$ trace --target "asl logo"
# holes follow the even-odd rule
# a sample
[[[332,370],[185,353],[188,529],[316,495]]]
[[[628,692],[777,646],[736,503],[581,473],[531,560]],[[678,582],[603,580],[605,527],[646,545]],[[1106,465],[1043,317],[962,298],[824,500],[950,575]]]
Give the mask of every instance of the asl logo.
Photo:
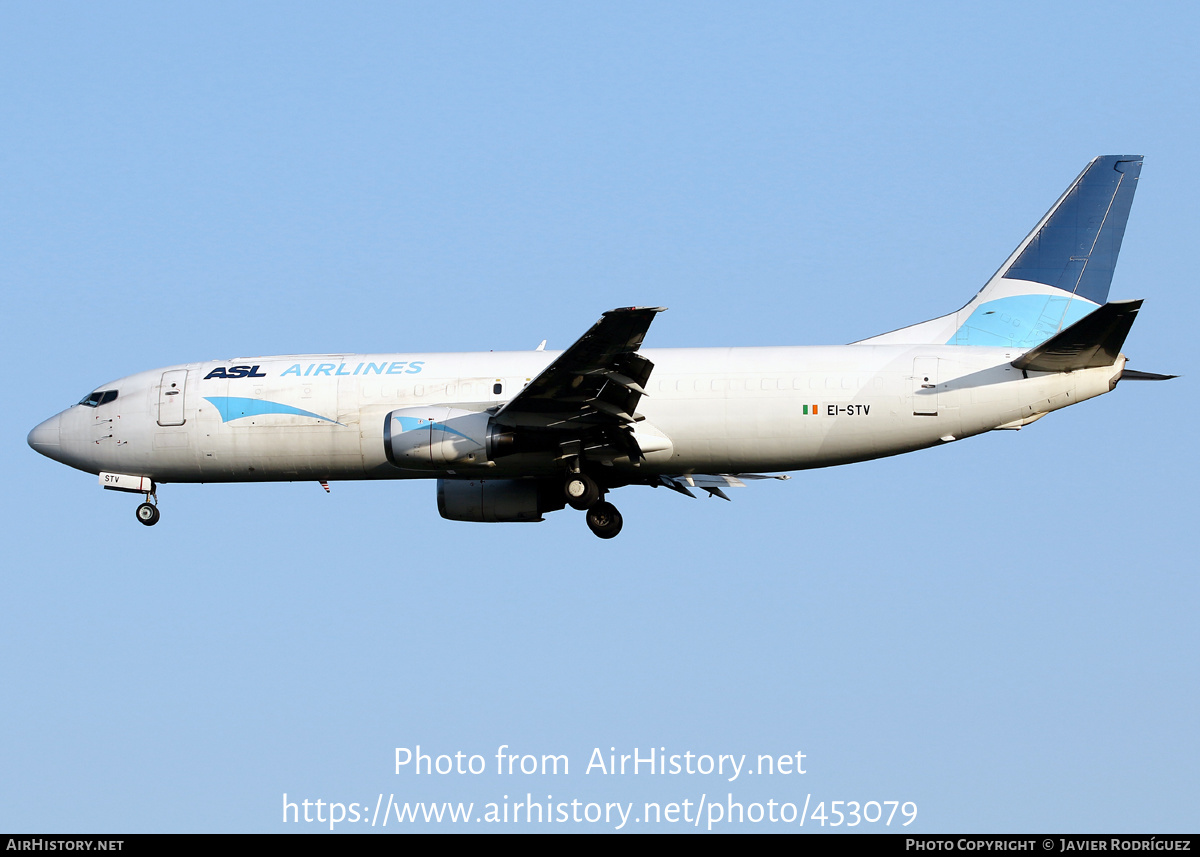
[[[234,366],[227,369],[223,367],[217,367],[205,376],[204,380],[215,378],[240,378],[244,377],[259,378],[267,377],[265,373],[259,373],[259,365],[252,366]]]

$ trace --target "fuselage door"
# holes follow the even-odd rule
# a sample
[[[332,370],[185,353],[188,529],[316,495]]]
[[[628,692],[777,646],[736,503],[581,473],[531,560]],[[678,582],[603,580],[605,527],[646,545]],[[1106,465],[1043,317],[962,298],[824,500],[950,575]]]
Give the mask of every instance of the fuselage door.
[[[912,386],[913,394],[913,415],[938,415],[938,358],[914,358]]]
[[[177,426],[185,424],[184,405],[187,370],[172,370],[163,373],[160,388],[158,409],[158,426]]]

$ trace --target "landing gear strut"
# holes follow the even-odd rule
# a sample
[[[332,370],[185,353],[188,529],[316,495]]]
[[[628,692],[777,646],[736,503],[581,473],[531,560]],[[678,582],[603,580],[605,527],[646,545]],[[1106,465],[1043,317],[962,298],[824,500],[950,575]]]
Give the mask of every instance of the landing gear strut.
[[[588,526],[597,537],[604,539],[610,539],[618,535],[622,528],[623,522],[621,514],[610,502],[599,502],[588,509],[586,517]]]

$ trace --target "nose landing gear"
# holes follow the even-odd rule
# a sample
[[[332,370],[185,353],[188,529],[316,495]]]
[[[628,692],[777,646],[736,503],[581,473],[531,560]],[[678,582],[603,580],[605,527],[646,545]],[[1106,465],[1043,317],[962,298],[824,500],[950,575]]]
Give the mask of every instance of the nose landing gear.
[[[145,526],[152,526],[158,522],[160,518],[160,513],[157,507],[157,499],[156,494],[152,491],[146,492],[146,502],[141,503],[135,511],[136,519]]]

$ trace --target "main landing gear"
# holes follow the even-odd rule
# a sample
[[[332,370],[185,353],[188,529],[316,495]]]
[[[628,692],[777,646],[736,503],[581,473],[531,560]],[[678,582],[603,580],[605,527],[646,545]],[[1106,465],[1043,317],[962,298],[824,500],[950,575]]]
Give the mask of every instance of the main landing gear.
[[[596,536],[603,539],[610,539],[618,535],[622,528],[623,522],[621,514],[610,502],[598,502],[587,511],[586,519],[589,527]]]
[[[614,505],[602,500],[604,492],[592,478],[581,472],[568,473],[564,488],[564,493],[568,504],[573,508],[586,512],[587,525],[598,538],[611,539],[621,531],[623,523],[621,515]]]
[[[564,489],[568,504],[573,508],[579,510],[587,510],[600,501],[602,493],[595,481],[585,474],[581,473],[569,474]]]

